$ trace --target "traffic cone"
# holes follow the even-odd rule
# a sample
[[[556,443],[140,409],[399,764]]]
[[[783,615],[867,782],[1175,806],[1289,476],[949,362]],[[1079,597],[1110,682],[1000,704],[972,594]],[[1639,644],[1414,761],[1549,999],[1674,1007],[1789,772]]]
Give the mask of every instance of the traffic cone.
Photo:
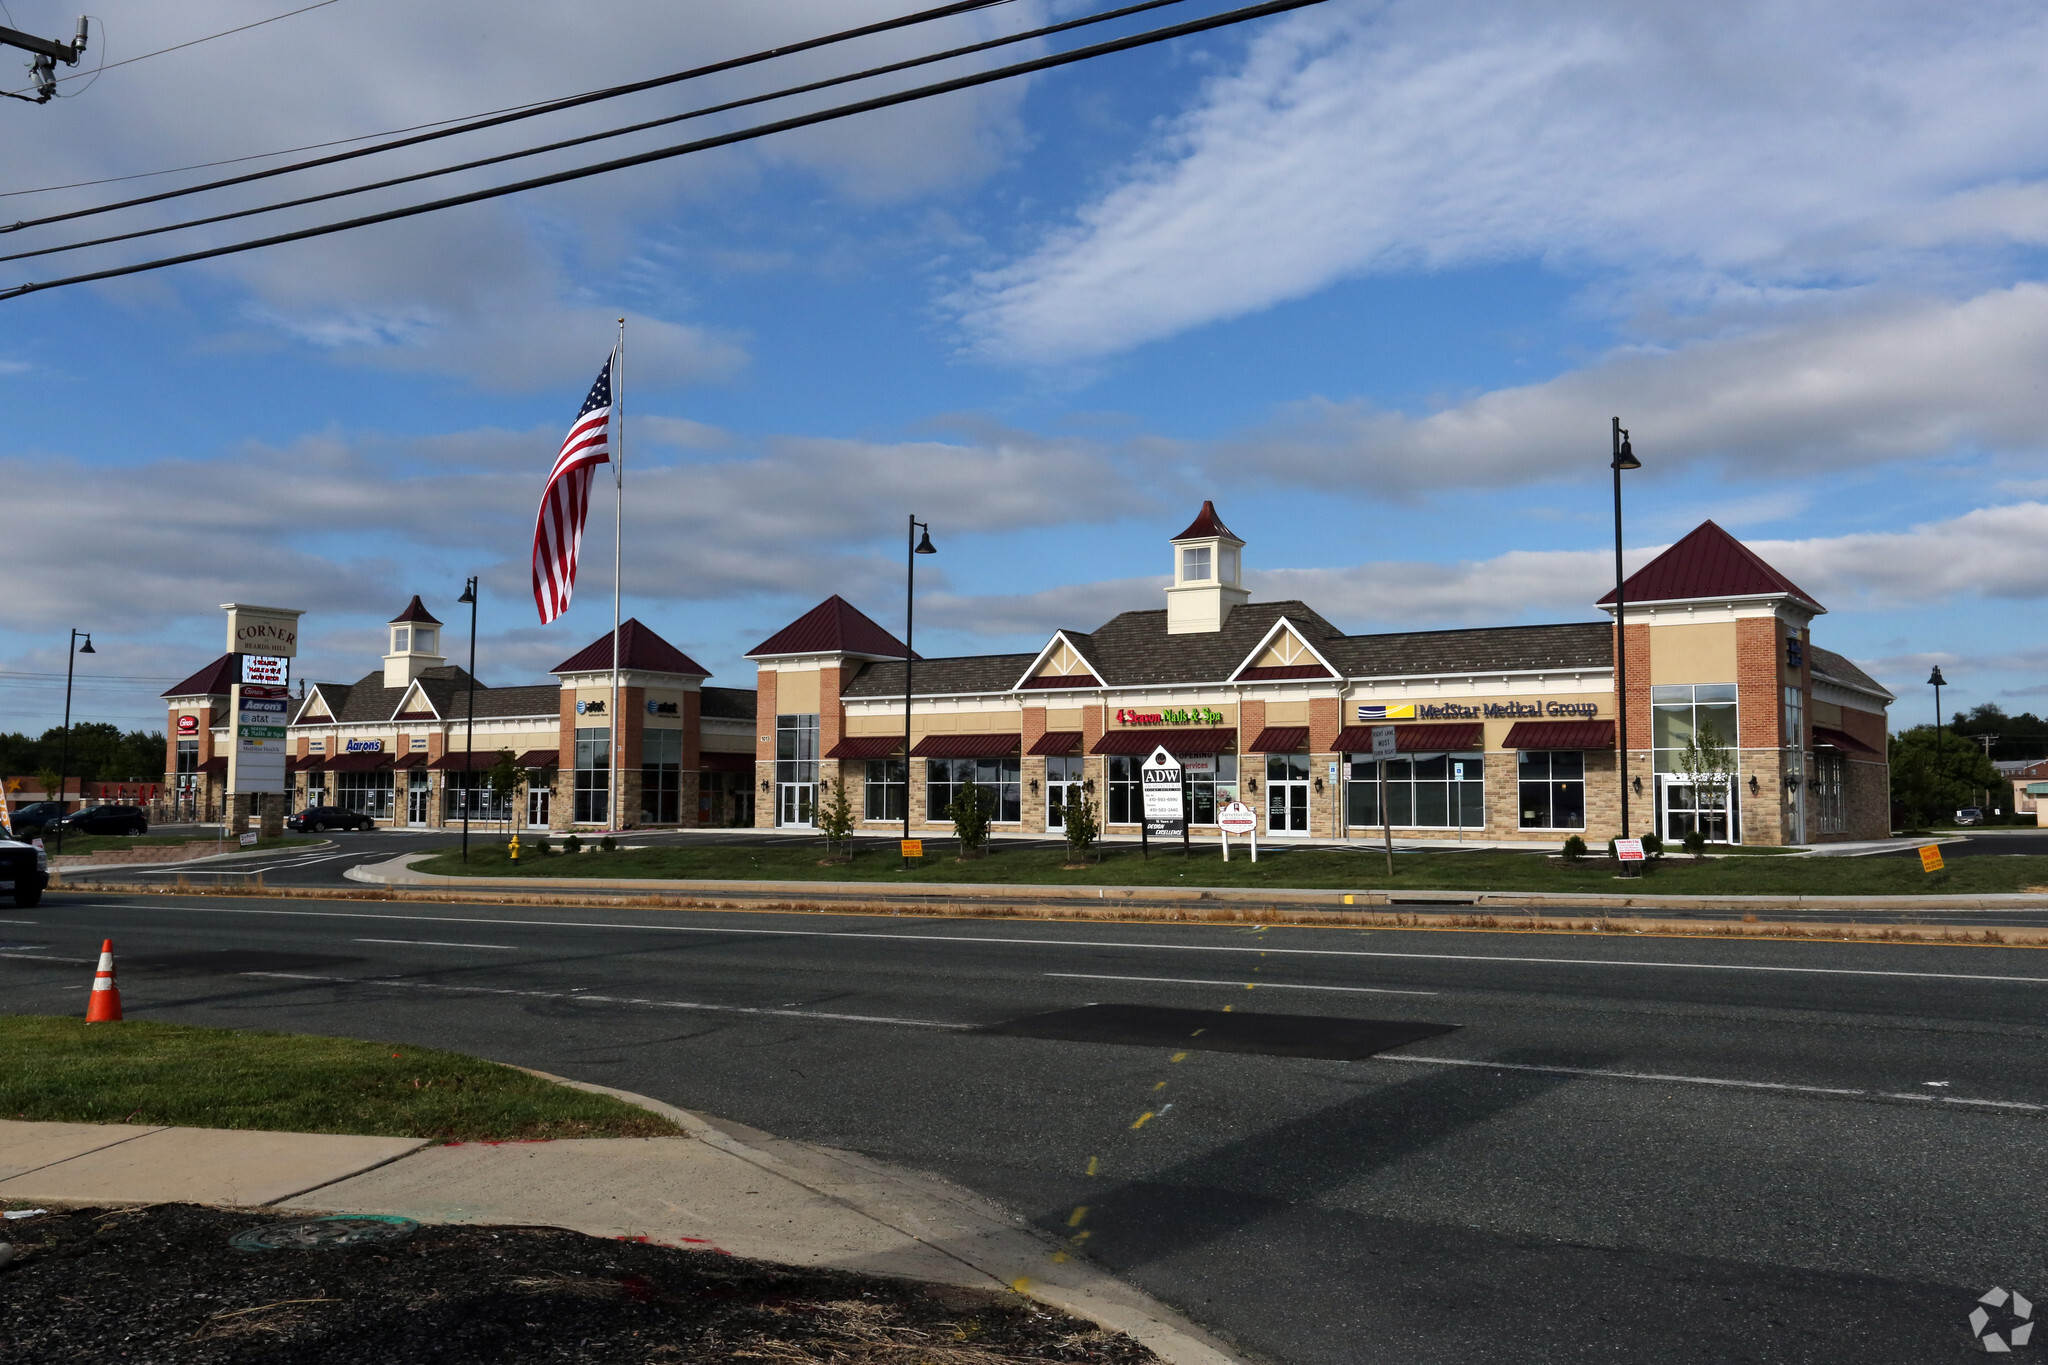
[[[103,944],[89,1001],[86,1023],[105,1022],[120,1022],[123,1017],[119,991],[116,983],[111,940],[106,939]]]

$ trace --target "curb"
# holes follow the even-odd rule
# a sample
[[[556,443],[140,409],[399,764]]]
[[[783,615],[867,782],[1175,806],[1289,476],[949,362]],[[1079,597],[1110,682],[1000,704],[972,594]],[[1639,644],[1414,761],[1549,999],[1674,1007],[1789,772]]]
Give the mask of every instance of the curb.
[[[734,1124],[721,1124],[650,1097],[526,1068],[517,1068],[539,1078],[590,1093],[606,1095],[668,1118],[693,1137],[933,1248],[987,1281],[1134,1338],[1171,1365],[1244,1365],[1244,1360],[1211,1334],[1134,1287],[1083,1260],[1015,1214],[949,1181],[891,1166],[854,1153],[783,1139]]]

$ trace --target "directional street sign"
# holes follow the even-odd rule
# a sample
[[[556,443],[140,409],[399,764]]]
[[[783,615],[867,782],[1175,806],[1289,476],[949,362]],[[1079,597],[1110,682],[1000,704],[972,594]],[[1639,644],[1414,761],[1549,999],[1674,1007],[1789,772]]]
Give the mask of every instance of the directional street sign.
[[[1183,765],[1160,745],[1143,763],[1140,774],[1146,832],[1150,835],[1182,835],[1186,825],[1183,795]]]

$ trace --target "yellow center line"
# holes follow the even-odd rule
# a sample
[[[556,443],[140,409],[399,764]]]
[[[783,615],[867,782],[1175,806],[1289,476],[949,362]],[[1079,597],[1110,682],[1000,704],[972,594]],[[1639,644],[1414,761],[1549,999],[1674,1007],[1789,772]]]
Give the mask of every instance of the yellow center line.
[[[1156,1116],[1153,1111],[1146,1111],[1130,1126],[1132,1130],[1140,1129],[1147,1122]]]

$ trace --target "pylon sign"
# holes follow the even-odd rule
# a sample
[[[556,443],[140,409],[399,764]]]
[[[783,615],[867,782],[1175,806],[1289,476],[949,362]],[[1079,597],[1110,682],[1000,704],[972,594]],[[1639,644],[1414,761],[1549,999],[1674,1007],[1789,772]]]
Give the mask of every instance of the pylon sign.
[[[1182,764],[1163,747],[1159,745],[1143,763],[1140,774],[1145,825],[1148,835],[1179,836],[1186,828]]]

